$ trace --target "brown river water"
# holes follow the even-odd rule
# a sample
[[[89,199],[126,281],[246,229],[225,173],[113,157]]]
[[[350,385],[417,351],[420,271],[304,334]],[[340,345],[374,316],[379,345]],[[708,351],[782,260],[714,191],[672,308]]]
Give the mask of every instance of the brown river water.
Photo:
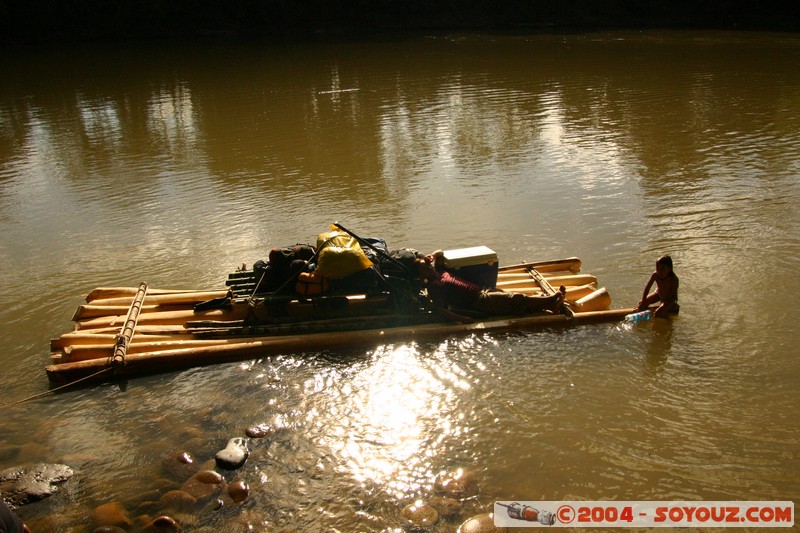
[[[18,510],[37,531],[92,531],[92,510],[107,502],[119,501],[133,518],[162,513],[155,501],[184,480],[163,465],[174,451],[186,451],[204,464],[249,426],[270,424],[273,435],[251,441],[249,461],[225,479],[247,481],[251,493],[241,505],[209,503],[174,513],[186,531],[391,531],[401,527],[403,506],[433,496],[438,474],[463,468],[473,472],[480,490],[434,530],[453,531],[467,517],[490,510],[494,500],[794,500],[800,493],[800,365],[796,313],[800,303],[800,37],[796,34],[675,32],[624,32],[559,35],[438,35],[355,42],[284,44],[115,45],[3,51],[0,57],[0,404],[0,469],[43,461],[69,464],[76,473],[56,495]],[[501,264],[577,256],[609,291],[617,308],[635,305],[659,255],[671,254],[680,283],[681,314],[673,319],[510,334],[481,335],[308,353],[289,353],[67,391],[11,406],[7,404],[48,390],[49,339],[70,329],[72,312],[92,287],[148,284],[156,288],[219,288],[235,266],[265,258],[269,247],[312,241],[335,220],[364,236],[383,237],[391,248],[452,248],[486,245],[498,252]]]

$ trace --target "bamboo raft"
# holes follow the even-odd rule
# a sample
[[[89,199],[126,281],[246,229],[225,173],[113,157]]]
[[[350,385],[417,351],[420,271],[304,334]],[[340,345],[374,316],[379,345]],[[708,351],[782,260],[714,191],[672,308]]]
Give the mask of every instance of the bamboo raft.
[[[217,290],[151,290],[144,282],[138,287],[109,287],[93,289],[73,315],[74,330],[51,340],[51,363],[45,367],[52,384],[70,383],[77,380],[103,380],[248,359],[269,354],[308,351],[358,345],[374,345],[412,340],[423,341],[458,334],[543,328],[622,320],[632,309],[609,309],[612,301],[605,288],[598,288],[596,276],[581,273],[581,262],[577,257],[560,260],[499,267],[497,289],[533,295],[553,294],[561,284],[566,288],[565,304],[560,314],[544,312],[530,315],[507,317],[481,317],[470,323],[445,322],[434,314],[392,312],[386,305],[386,295],[340,295],[336,308],[344,308],[350,312],[315,313],[322,299],[295,297],[281,303],[288,310],[286,318],[268,323],[253,323],[253,289],[257,282],[254,270],[242,270],[230,274],[225,288]],[[195,305],[215,299],[227,299],[230,304],[223,308],[195,310]]]

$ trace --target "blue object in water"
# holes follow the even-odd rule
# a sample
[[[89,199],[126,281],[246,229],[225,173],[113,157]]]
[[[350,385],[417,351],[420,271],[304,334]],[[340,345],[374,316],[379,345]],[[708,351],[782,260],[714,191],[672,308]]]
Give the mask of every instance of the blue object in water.
[[[651,314],[649,310],[642,311],[626,315],[625,317],[625,321],[631,323],[635,323],[646,320],[650,320]]]

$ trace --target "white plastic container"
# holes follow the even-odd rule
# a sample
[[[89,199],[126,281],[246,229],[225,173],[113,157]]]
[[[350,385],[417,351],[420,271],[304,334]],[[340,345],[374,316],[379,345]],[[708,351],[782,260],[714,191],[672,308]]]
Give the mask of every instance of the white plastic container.
[[[477,246],[468,248],[444,250],[444,265],[453,275],[486,288],[494,288],[497,283],[499,264],[497,253],[485,246]]]
[[[642,321],[648,320],[651,318],[651,314],[649,310],[645,310],[643,311],[630,314],[625,316],[625,321],[631,323],[636,323]]]

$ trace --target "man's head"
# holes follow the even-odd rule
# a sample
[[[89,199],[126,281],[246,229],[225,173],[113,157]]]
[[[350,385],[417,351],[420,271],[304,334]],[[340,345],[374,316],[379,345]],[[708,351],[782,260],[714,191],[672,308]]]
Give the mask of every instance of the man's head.
[[[436,270],[432,263],[429,262],[425,259],[419,259],[416,261],[417,273],[420,279],[425,280],[433,279],[436,275]]]

